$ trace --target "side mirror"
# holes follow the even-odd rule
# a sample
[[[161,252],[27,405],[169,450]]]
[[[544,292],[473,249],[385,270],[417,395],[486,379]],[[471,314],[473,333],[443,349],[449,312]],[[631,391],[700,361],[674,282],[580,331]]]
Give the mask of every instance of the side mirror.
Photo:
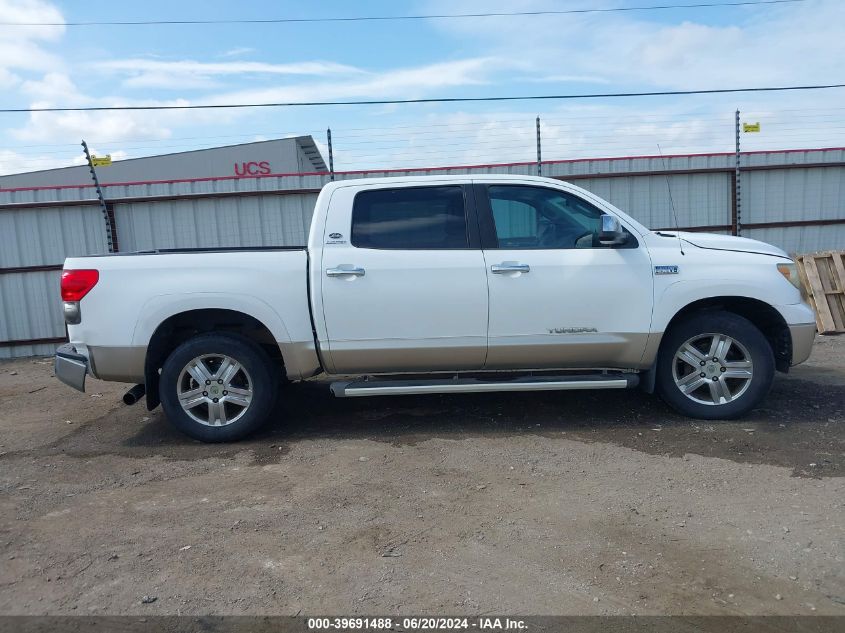
[[[601,230],[599,234],[599,242],[603,245],[619,245],[624,244],[627,240],[627,235],[623,229],[619,221],[615,216],[604,214],[601,217]]]

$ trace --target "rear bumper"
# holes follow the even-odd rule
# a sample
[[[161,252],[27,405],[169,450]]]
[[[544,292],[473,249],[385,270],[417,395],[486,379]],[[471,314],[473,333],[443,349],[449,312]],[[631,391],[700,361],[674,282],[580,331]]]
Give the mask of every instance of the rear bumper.
[[[789,325],[792,343],[792,354],[791,365],[796,365],[805,362],[810,356],[816,334],[816,322],[810,323]]]
[[[90,357],[87,349],[84,345],[68,343],[59,347],[55,353],[54,370],[55,376],[64,383],[84,393],[86,376],[90,371]]]

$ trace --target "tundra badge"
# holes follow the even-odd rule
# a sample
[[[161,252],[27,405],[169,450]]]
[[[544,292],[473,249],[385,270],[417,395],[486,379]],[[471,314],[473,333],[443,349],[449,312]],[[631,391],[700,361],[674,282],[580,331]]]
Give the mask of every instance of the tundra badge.
[[[676,265],[655,265],[654,268],[654,274],[658,275],[679,274],[679,267]]]

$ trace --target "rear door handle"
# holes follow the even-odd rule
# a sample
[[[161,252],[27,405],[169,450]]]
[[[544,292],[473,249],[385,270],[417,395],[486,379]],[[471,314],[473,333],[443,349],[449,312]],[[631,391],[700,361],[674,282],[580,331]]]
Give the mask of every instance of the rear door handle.
[[[334,277],[347,275],[354,276],[365,276],[365,268],[351,266],[349,267],[339,267],[326,269],[326,275],[330,277]]]
[[[492,265],[491,268],[492,273],[497,274],[503,274],[517,272],[526,273],[530,272],[530,265],[514,262],[502,262],[504,263]]]

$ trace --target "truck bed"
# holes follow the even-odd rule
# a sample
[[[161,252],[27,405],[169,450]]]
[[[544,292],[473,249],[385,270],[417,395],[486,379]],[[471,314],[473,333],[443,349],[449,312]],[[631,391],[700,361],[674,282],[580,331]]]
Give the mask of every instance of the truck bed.
[[[265,324],[281,347],[314,348],[307,285],[308,255],[303,247],[161,250],[106,256],[78,257],[66,259],[65,269],[97,269],[100,279],[83,301],[81,324],[68,326],[70,343],[84,342],[91,352],[96,374],[99,378],[136,382],[143,381],[143,360],[147,346],[157,328],[170,316],[194,310],[229,310],[250,315]]]

